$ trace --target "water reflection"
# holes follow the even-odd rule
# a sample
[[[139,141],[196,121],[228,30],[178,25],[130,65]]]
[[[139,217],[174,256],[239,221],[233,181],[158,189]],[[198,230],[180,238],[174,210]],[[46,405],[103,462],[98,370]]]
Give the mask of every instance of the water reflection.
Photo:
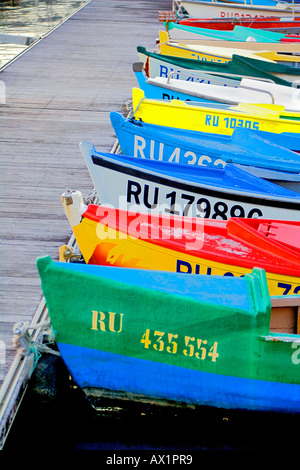
[[[90,0],[0,0],[0,68],[4,66],[18,55],[28,48],[33,43],[41,38],[88,2]]]

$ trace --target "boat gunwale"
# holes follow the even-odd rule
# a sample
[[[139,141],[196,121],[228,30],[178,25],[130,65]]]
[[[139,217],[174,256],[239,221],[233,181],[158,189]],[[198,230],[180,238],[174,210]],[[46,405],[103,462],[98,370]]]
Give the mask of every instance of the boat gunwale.
[[[138,178],[164,185],[169,185],[171,179],[172,187],[179,189],[184,189],[196,193],[208,195],[212,194],[218,197],[222,196],[222,198],[227,199],[222,190],[201,186],[197,186],[189,182],[183,183],[179,178],[173,177],[162,176],[156,173],[146,173],[146,171],[139,168],[133,168],[132,165],[123,163],[109,161],[100,156],[92,155],[91,159],[94,165],[100,166],[126,174],[138,177]],[[300,210],[300,201],[287,200],[284,198],[278,197],[270,198],[267,194],[265,199],[261,197],[255,197],[255,194],[248,196],[239,192],[228,191],[228,199],[232,193],[234,196],[236,201],[241,201],[258,204],[260,203],[267,206],[272,206],[294,210],[296,209]]]
[[[94,227],[94,223],[99,223],[117,232],[127,233],[126,234],[132,244],[137,244],[146,242],[153,250],[160,251],[168,251],[171,256],[173,252],[188,254],[188,256],[201,258],[206,260],[228,265],[228,269],[233,268],[238,269],[239,267],[252,269],[258,267],[265,269],[266,272],[274,274],[277,276],[287,276],[295,278],[300,278],[300,267],[298,267],[299,272],[294,271],[297,265],[297,261],[289,260],[283,256],[270,252],[270,256],[289,262],[290,266],[283,267],[274,265],[274,259],[269,263],[268,267],[265,267],[265,260],[262,266],[255,264],[251,259],[249,262],[249,257],[245,258],[238,258],[236,255],[232,258],[227,254],[215,252],[204,249],[205,245],[201,248],[197,250],[189,250],[183,245],[173,244],[169,244],[160,238],[140,238],[128,231],[128,227],[120,226],[119,222],[113,223],[107,219],[102,223],[102,216],[96,215],[99,206],[90,203],[87,209],[82,215],[82,219],[79,225],[85,220],[87,224]],[[223,230],[226,235],[226,226],[228,221],[220,221],[222,226],[219,230]],[[262,254],[267,251],[263,248],[254,247],[257,251],[257,255]],[[113,209],[118,214],[117,220],[122,222],[124,217],[119,216],[120,210]],[[111,207],[100,206],[103,211],[112,209]],[[287,247],[285,251],[290,254],[293,254],[292,249]],[[246,242],[236,239],[236,241],[248,246]],[[205,231],[205,218],[204,221],[204,239],[207,234]],[[98,236],[100,245],[104,240]],[[138,214],[149,218],[149,214]],[[274,245],[273,241],[269,240],[270,245]],[[177,216],[172,216],[171,219],[175,220]],[[269,219],[258,219],[263,222]],[[238,264],[232,264],[238,259]],[[179,217],[178,220],[182,221],[183,217]],[[128,213],[134,215],[129,211],[125,211]],[[157,218],[161,217],[157,214]],[[250,248],[254,248],[250,244]],[[105,213],[103,216],[105,218]]]

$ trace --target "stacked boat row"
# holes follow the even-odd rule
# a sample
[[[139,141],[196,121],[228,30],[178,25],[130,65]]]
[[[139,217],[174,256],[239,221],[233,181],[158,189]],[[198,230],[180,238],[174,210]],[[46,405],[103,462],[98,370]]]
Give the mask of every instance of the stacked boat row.
[[[132,66],[139,86],[132,89],[132,109],[126,118],[115,112],[110,112],[110,119],[119,143],[120,153],[108,153],[95,149],[92,143],[81,142],[80,146],[96,192],[96,203],[84,200],[80,191],[68,191],[62,195],[62,204],[78,244],[81,258],[75,262],[67,262],[64,251],[58,263],[45,256],[37,261],[42,287],[59,350],[73,378],[96,408],[104,397],[141,402],[292,413],[300,413],[300,218],[300,88],[299,56],[294,54],[291,46],[297,43],[297,35],[248,27],[238,25],[225,36],[201,25],[201,18],[182,19],[183,7],[205,2],[178,2],[175,21],[166,21],[154,53],[137,46],[139,61]],[[170,37],[173,31],[200,35],[200,39],[179,40]],[[224,41],[238,42],[244,46],[233,51]],[[224,23],[215,18],[205,23],[215,25]],[[208,35],[217,46],[206,43]]]
[[[217,19],[228,20],[245,20],[255,21],[259,18],[270,18],[273,23],[276,19],[290,22],[290,20],[300,16],[299,0],[286,0],[284,3],[277,0],[233,0],[229,2],[217,0],[173,0],[171,9],[181,16],[195,19],[212,18],[214,22]],[[277,29],[277,25],[272,27]]]

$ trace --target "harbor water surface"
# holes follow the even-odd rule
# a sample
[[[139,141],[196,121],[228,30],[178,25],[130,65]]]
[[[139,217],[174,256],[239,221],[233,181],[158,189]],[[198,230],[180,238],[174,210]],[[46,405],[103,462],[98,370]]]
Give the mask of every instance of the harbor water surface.
[[[130,451],[132,456],[141,451],[170,451],[186,455],[190,452],[201,451],[249,451],[298,449],[298,426],[299,420],[298,416],[199,408],[195,409],[151,406],[132,403],[122,404],[103,399],[103,407],[96,411],[70,379],[67,371],[60,358],[50,354],[42,357],[31,379],[30,384],[7,441],[5,448],[8,452],[18,449],[29,449],[33,444],[40,449],[87,450],[126,452]]]

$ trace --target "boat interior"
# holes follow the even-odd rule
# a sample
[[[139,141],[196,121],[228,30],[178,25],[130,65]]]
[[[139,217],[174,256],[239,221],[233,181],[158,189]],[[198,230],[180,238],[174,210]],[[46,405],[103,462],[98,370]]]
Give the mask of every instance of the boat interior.
[[[285,296],[278,296],[271,297],[271,303],[272,307],[271,314],[270,331],[275,333],[294,334],[300,334],[300,295],[287,295]]]

